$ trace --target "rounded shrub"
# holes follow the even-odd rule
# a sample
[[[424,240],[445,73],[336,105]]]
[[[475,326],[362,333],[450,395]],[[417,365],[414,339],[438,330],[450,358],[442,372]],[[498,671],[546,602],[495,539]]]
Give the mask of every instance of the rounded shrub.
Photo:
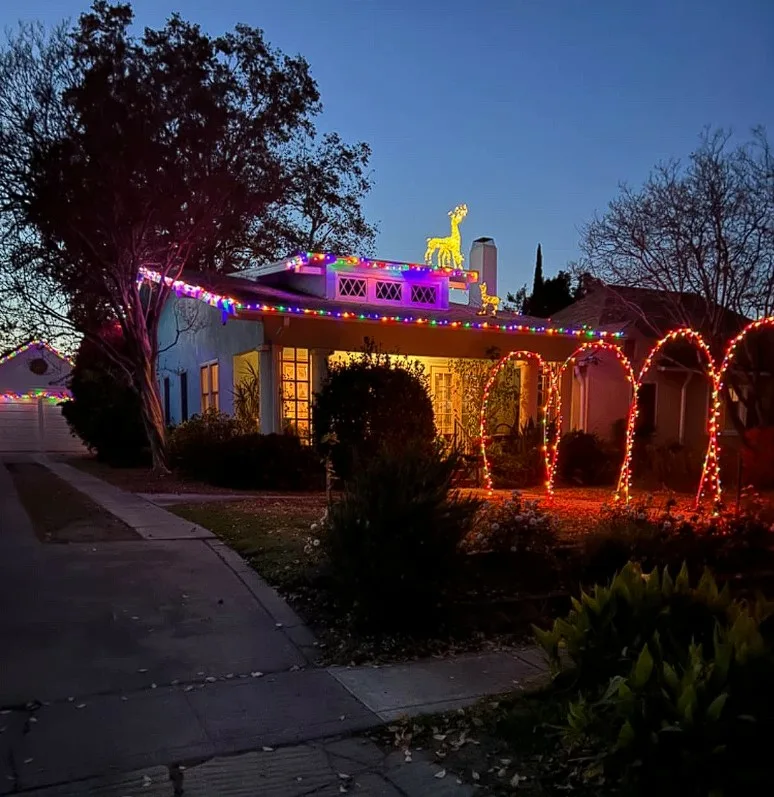
[[[433,410],[421,365],[403,362],[393,363],[388,355],[366,353],[362,357],[343,364],[332,364],[327,378],[320,392],[316,395],[313,411],[315,443],[322,455],[330,458],[336,475],[345,481],[353,477],[356,467],[363,467],[379,451],[399,452],[409,447],[430,447],[436,435]]]

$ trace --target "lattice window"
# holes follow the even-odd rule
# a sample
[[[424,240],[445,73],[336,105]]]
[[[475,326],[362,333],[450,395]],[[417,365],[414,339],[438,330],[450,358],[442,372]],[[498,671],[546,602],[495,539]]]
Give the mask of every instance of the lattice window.
[[[365,298],[367,294],[367,283],[365,279],[345,276],[340,276],[338,280],[338,295],[343,298]]]
[[[377,281],[376,283],[375,298],[379,300],[396,302],[401,300],[402,296],[402,283],[386,281]]]
[[[411,285],[411,302],[415,304],[436,304],[437,300],[437,290],[435,286],[415,285]]]
[[[308,442],[311,431],[310,427],[311,415],[310,404],[311,388],[310,355],[308,349],[288,347],[283,347],[282,351],[281,376],[282,383],[281,387],[283,404],[283,430],[299,436],[303,442]]]

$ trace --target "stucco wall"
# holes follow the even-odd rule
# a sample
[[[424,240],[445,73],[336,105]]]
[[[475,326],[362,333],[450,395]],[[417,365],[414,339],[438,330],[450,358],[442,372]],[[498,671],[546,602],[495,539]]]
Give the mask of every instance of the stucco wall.
[[[64,360],[46,348],[37,346],[26,350],[8,360],[0,366],[0,393],[6,392],[24,394],[33,390],[41,390],[58,391],[66,388],[66,382],[71,370],[70,365]],[[48,366],[47,373],[40,375],[34,374],[29,367],[30,362],[36,359],[44,359]]]
[[[605,439],[611,439],[614,421],[627,418],[632,393],[630,385],[623,368],[613,354],[602,352],[593,354],[597,361],[587,366],[587,376],[589,387],[586,427],[587,432],[594,433]]]
[[[160,320],[159,335],[160,348],[158,377],[162,385],[164,377],[170,377],[170,423],[181,422],[181,408],[180,373],[187,372],[188,416],[201,412],[200,379],[200,367],[205,363],[217,360],[219,364],[219,398],[221,411],[231,413],[233,409],[233,387],[234,381],[233,356],[258,349],[263,343],[263,325],[258,321],[246,321],[229,318],[224,325],[221,312],[201,302],[191,299],[171,297],[165,307]],[[182,331],[174,343],[178,328]]]

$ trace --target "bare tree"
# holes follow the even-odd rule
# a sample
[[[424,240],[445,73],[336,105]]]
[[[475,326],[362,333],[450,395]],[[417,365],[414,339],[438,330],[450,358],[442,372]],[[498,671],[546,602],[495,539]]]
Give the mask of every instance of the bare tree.
[[[768,316],[774,312],[774,162],[764,129],[755,129],[751,141],[734,147],[728,132],[706,130],[687,162],[672,160],[657,166],[639,190],[624,184],[604,214],[598,215],[582,229],[582,257],[574,269],[604,280],[610,291],[625,287],[650,289],[658,299],[659,311],[652,313],[653,301],[647,309],[620,289],[617,296],[656,336],[681,325],[695,328],[703,334],[716,357],[720,357],[730,336],[739,331],[749,318]],[[749,368],[731,375],[735,379],[755,378],[761,369],[754,366],[756,344],[751,340],[744,346]],[[739,392],[743,400],[754,403],[760,391]]]

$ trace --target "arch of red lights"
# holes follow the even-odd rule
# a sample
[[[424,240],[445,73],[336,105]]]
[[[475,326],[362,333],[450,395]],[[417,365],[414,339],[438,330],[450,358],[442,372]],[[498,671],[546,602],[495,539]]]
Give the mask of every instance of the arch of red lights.
[[[636,376],[630,363],[619,346],[605,341],[594,341],[583,344],[566,359],[554,374],[549,364],[535,352],[521,350],[511,352],[499,360],[493,367],[485,387],[480,420],[481,442],[485,485],[490,494],[493,489],[491,470],[486,450],[488,437],[486,414],[489,393],[501,369],[512,359],[529,360],[537,363],[542,373],[549,375],[547,392],[542,410],[543,448],[545,467],[545,486],[549,497],[553,495],[562,425],[562,399],[560,385],[563,374],[585,352],[596,350],[608,351],[613,354],[622,366],[632,391],[627,419],[625,453],[614,496],[616,500],[629,501],[631,482],[631,461],[638,408],[639,389],[653,364],[655,358],[664,346],[677,339],[689,340],[703,355],[706,361],[706,372],[711,384],[711,397],[708,415],[708,443],[695,503],[697,507],[706,499],[717,507],[722,497],[718,434],[723,378],[734,359],[737,347],[750,332],[763,328],[774,328],[774,315],[751,322],[728,342],[721,362],[718,366],[707,343],[697,331],[686,327],[671,331],[653,345]],[[553,436],[549,434],[551,412],[555,428]]]

